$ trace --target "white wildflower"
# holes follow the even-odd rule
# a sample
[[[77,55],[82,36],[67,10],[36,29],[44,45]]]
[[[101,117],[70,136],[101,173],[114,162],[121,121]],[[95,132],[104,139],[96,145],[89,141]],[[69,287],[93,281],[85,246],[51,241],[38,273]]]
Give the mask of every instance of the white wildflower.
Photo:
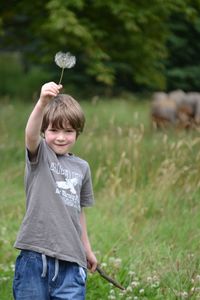
[[[158,276],[156,275],[153,276],[153,281],[158,281]]]
[[[10,277],[8,276],[3,276],[5,277],[0,277],[0,282],[6,281],[10,280]]]
[[[115,261],[115,257],[110,257],[108,261],[109,261],[109,264],[113,264]]]
[[[138,287],[139,283],[138,281],[133,281],[132,280],[131,285],[133,288]]]
[[[136,280],[134,281],[139,281],[139,278],[137,277],[133,278]]]
[[[133,271],[130,271],[129,270],[128,275],[133,277],[137,274]]]
[[[114,295],[110,295],[109,294],[108,299],[113,300],[117,299],[116,298]]]
[[[125,293],[123,292],[119,292],[118,296],[121,297],[123,297]]]
[[[101,267],[103,268],[107,267],[107,263],[103,262],[102,264],[101,262]]]
[[[11,270],[14,271],[15,271],[15,264],[11,263],[10,266]]]
[[[200,282],[200,276],[199,273],[196,277],[196,281]]]
[[[116,268],[120,268],[121,264],[122,264],[122,260],[120,258],[116,258],[113,264],[114,267]]]
[[[151,276],[149,276],[148,278],[147,276],[147,281],[148,283],[152,283],[153,280]]]
[[[130,286],[129,285],[126,289],[127,292],[132,292],[132,287]]]
[[[160,284],[159,282],[155,282],[151,284],[151,287],[154,288],[158,288]]]
[[[144,294],[144,289],[140,289],[139,292],[140,294]]]
[[[188,293],[184,291],[184,292],[181,293],[181,295],[183,298],[184,299],[188,298]]]

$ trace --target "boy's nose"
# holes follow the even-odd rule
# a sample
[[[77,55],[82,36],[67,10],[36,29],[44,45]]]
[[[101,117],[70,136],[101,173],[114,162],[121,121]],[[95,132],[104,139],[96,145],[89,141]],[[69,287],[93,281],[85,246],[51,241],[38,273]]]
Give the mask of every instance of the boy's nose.
[[[60,132],[57,137],[58,140],[65,140],[65,134],[62,132]]]

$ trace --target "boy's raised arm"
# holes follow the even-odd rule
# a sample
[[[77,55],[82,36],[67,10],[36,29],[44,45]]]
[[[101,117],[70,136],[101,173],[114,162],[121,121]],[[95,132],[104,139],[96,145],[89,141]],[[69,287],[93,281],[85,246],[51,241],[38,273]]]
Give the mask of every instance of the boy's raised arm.
[[[49,83],[44,84],[41,89],[40,97],[33,110],[28,120],[25,131],[25,140],[26,148],[29,150],[30,154],[34,155],[37,152],[38,146],[40,142],[40,131],[42,123],[43,118],[44,110],[49,101],[54,97],[58,95],[60,90],[62,87],[62,85],[57,85],[57,84],[53,82],[49,82]]]

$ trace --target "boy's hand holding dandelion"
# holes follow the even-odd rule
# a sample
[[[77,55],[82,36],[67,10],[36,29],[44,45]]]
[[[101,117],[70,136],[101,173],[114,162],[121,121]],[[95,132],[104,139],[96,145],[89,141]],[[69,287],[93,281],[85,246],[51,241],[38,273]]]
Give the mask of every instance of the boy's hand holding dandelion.
[[[46,106],[49,101],[54,97],[57,96],[62,88],[62,86],[61,84],[57,84],[54,82],[48,82],[42,86],[40,96],[39,101],[42,106]]]

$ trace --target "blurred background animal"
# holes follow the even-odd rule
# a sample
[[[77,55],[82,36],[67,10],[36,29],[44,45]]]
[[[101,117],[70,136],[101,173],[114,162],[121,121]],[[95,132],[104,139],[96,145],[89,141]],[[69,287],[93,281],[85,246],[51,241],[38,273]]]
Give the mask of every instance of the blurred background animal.
[[[177,127],[184,128],[192,128],[196,127],[200,125],[200,93],[196,92],[190,92],[186,93],[181,90],[176,90],[168,93],[162,92],[157,92],[153,94],[152,98],[151,113],[152,122],[154,128],[165,128],[172,125]]]

